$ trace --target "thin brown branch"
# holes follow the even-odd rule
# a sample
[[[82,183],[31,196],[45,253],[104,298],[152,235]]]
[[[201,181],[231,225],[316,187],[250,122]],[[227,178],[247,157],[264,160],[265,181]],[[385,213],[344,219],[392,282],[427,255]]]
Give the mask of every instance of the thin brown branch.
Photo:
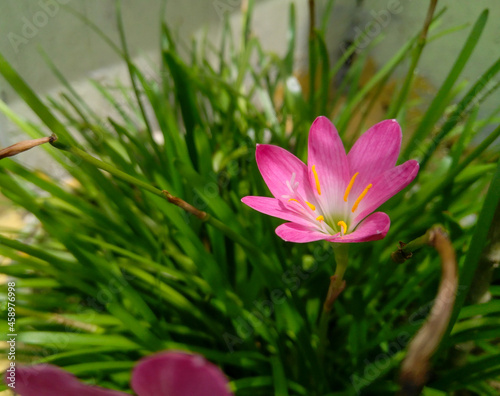
[[[315,0],[309,0],[309,39],[313,39],[315,35],[315,29],[316,19],[315,12],[316,14],[315,7]]]
[[[402,364],[400,377],[401,395],[408,396],[419,395],[425,385],[430,365],[430,359],[436,350],[447,328],[452,312],[458,285],[458,278],[455,251],[445,231],[440,226],[432,228],[429,232],[428,244],[436,249],[441,259],[442,275],[436,299],[427,320],[409,345],[407,355]]]
[[[54,134],[49,137],[45,137],[37,139],[22,141],[1,150],[0,151],[0,160],[7,157],[11,157],[45,143],[51,143],[57,140],[57,138]]]
[[[173,196],[172,194],[165,190],[162,191],[162,192],[165,198],[171,203],[181,208],[187,212],[191,214],[204,221],[208,220],[208,215],[205,211],[201,211],[185,201],[180,198]]]
[[[427,36],[429,28],[433,18],[436,7],[437,6],[438,0],[431,0],[429,6],[425,22],[424,21],[424,26],[419,37],[419,43],[425,43],[427,39]]]

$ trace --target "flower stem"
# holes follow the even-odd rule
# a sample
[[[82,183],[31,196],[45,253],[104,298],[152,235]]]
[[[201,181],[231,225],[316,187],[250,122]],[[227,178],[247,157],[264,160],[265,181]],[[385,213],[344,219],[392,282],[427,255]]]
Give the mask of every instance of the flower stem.
[[[330,314],[333,304],[339,295],[344,289],[346,284],[343,278],[348,262],[348,244],[339,244],[334,248],[335,250],[336,267],[335,274],[330,279],[330,283],[326,298],[325,298],[318,328],[319,338],[319,342],[318,357],[321,363],[323,359],[325,351],[328,345],[328,323],[330,319]]]
[[[324,303],[323,310],[328,312],[332,309],[333,304],[338,296],[343,290],[345,287],[345,282],[343,278],[345,272],[348,264],[348,244],[339,244],[335,249],[336,268],[335,273],[331,278],[330,286],[328,292],[327,296]]]

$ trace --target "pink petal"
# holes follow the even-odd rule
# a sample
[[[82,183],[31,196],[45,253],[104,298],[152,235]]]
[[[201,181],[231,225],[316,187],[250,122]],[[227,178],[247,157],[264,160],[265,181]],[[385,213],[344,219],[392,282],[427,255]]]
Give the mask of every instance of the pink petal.
[[[164,352],[142,359],[138,364],[133,371],[131,385],[138,396],[158,396],[162,395],[169,396],[231,396],[228,387],[228,382],[225,376],[219,368],[213,364],[208,362],[202,356],[178,352]]]
[[[246,196],[241,199],[241,201],[250,207],[262,213],[275,217],[300,224],[310,226],[310,220],[286,208],[286,206],[279,200],[274,198],[254,196]]]
[[[355,231],[342,237],[338,236],[328,239],[330,242],[341,243],[352,243],[373,241],[383,239],[386,235],[390,227],[390,219],[388,215],[382,212],[376,212],[369,216],[356,227]]]
[[[393,168],[396,164],[400,151],[402,136],[401,128],[396,120],[385,120],[373,126],[364,133],[356,142],[349,152],[347,156],[350,172],[349,178],[359,171],[359,173],[349,195],[349,203],[353,203],[362,191],[380,175],[386,171]]]
[[[303,243],[321,240],[324,239],[328,239],[331,235],[319,232],[315,228],[293,223],[286,223],[277,227],[275,231],[277,235],[287,242]]]
[[[55,366],[43,364],[28,367],[16,366],[15,371],[15,391],[22,396],[130,396],[129,394],[88,385],[82,383],[73,375]],[[10,384],[6,373],[6,383]]]
[[[306,165],[298,158],[283,148],[274,145],[258,144],[256,150],[256,159],[258,167],[269,189],[275,198],[282,199],[282,195],[290,195],[291,192],[286,183],[291,180],[295,172],[295,182],[299,183],[297,191],[303,198],[309,201],[314,200],[312,191],[309,184],[308,171]]]
[[[331,122],[326,117],[320,116],[314,121],[310,129],[308,145],[308,166],[311,171],[309,174],[311,180],[311,184],[316,194],[317,190],[315,177],[311,169],[314,165],[318,177],[321,191],[321,195],[316,197],[321,203],[324,213],[335,213],[341,207],[343,207],[343,197],[345,189],[349,181],[349,171],[347,159],[343,145],[337,131]]]
[[[372,183],[372,187],[361,201],[355,212],[355,222],[359,221],[375,210],[386,201],[410,184],[417,175],[419,168],[418,162],[414,160],[410,160],[385,172],[377,177]]]

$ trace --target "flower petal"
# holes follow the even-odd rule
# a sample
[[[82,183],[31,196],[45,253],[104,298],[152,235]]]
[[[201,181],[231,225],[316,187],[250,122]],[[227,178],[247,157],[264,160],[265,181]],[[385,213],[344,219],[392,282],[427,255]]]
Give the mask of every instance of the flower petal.
[[[201,356],[179,352],[170,352],[161,353],[142,359],[135,368],[132,375],[131,386],[138,396],[157,396],[161,395],[176,396],[204,396],[208,395],[215,396],[230,396],[227,379],[220,369],[213,364],[208,362]]]
[[[73,375],[55,366],[43,364],[31,366],[30,367],[16,366],[15,371],[15,389],[16,393],[22,396],[76,396],[130,396],[130,394],[106,389],[94,386],[87,385],[81,382]],[[6,374],[6,384],[10,382]]]
[[[287,242],[303,243],[321,240],[323,239],[327,239],[332,236],[318,231],[313,227],[309,227],[302,225],[294,223],[286,223],[277,227],[275,231],[277,235]]]
[[[328,118],[322,116],[317,118],[313,123],[310,130],[308,144],[308,165],[310,172],[311,185],[314,190],[316,196],[317,190],[316,186],[318,181],[322,194],[316,197],[321,203],[324,213],[328,214],[335,213],[344,206],[342,201],[345,189],[349,181],[349,171],[347,159],[343,145],[336,129]],[[316,173],[316,176],[312,170],[313,165]]]
[[[410,160],[385,172],[377,177],[372,183],[372,187],[361,201],[354,214],[355,215],[354,222],[358,222],[375,210],[386,201],[410,184],[417,175],[419,168],[418,162],[414,160]]]
[[[281,201],[277,199],[268,197],[250,196],[246,196],[241,199],[242,202],[252,208],[262,213],[285,220],[304,225],[309,226],[311,225],[310,221],[306,217],[287,209],[285,205]]]
[[[295,172],[295,182],[298,182],[297,192],[307,200],[313,199],[313,194],[309,184],[308,171],[306,165],[298,158],[283,148],[274,145],[258,144],[256,150],[256,161],[263,178],[269,189],[275,198],[282,199],[282,195],[288,195],[292,194],[287,184],[292,178],[292,176]]]
[[[327,239],[331,242],[342,243],[352,243],[373,241],[383,239],[386,235],[390,227],[390,218],[386,213],[380,212],[376,212],[369,216],[356,227],[355,231],[342,237],[338,236]]]
[[[347,156],[350,172],[349,178],[359,172],[351,191],[349,195],[349,202],[351,205],[367,186],[371,183],[380,175],[395,166],[399,155],[401,145],[402,135],[401,129],[397,121],[393,119],[383,121],[371,127],[358,139],[349,152]]]

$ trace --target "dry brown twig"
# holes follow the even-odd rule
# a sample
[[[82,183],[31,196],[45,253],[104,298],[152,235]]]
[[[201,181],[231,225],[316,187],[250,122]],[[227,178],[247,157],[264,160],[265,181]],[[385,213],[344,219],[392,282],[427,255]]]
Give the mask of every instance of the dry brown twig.
[[[187,212],[193,215],[201,220],[206,221],[208,216],[207,212],[201,211],[185,201],[179,198],[172,195],[172,194],[165,190],[162,191],[162,192],[165,198],[171,203],[181,208]]]
[[[458,285],[458,277],[455,252],[446,232],[439,225],[429,230],[427,244],[435,248],[440,256],[441,260],[442,274],[437,296],[431,311],[425,323],[410,343],[407,355],[402,364],[400,377],[401,395],[408,396],[419,395],[425,385],[430,365],[430,359],[436,350],[447,328],[452,312]]]
[[[10,146],[0,150],[0,160],[7,157],[11,157],[45,143],[51,143],[57,140],[57,138],[54,134],[50,136],[37,139],[22,141]]]

